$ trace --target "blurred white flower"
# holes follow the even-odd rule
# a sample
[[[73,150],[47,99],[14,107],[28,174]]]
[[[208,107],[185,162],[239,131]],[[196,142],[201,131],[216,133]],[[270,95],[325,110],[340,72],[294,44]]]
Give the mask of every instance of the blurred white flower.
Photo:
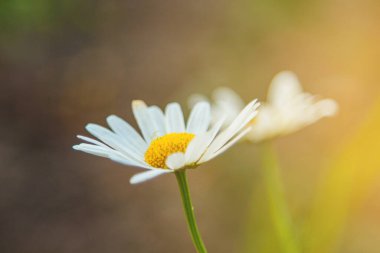
[[[129,124],[122,119],[114,115],[108,116],[107,121],[112,131],[97,124],[90,124],[86,125],[86,130],[101,141],[79,135],[78,138],[88,142],[73,146],[74,149],[95,155],[105,157],[117,162],[130,166],[140,167],[149,170],[133,176],[130,181],[133,184],[142,182],[163,174],[172,173],[179,170],[193,168],[218,156],[229,148],[244,136],[251,131],[250,123],[257,114],[258,103],[255,99],[244,108],[234,115],[225,128],[221,130],[222,126],[225,125],[225,117],[220,117],[217,122],[210,127],[211,118],[210,105],[206,102],[199,102],[194,105],[186,125],[180,105],[176,103],[171,103],[166,106],[165,114],[158,106],[148,106],[142,101],[132,101],[133,112],[141,132],[142,136]]]
[[[225,117],[224,125],[230,124],[236,116],[242,109],[244,106],[244,101],[232,90],[228,88],[224,87],[220,87],[215,90],[212,95],[213,105],[212,103],[211,109],[212,119],[212,123],[216,123],[220,117]],[[198,94],[193,94],[189,99],[189,106],[191,107],[198,102],[204,101],[208,102],[208,97]]]
[[[301,129],[304,127],[313,123],[324,117],[330,117],[335,115],[338,110],[338,105],[334,100],[328,99],[318,100],[317,97],[303,91],[299,81],[296,75],[289,71],[284,71],[277,74],[272,81],[269,88],[267,102],[260,106],[258,115],[252,123],[252,131],[245,137],[253,142],[258,142],[278,136],[289,134]],[[236,112],[240,111],[244,102],[233,90],[225,87],[217,88],[213,93],[213,99],[212,112],[215,118],[225,115],[226,119],[230,119],[234,118]],[[189,98],[189,103],[192,104],[196,101],[207,101],[206,97],[199,95],[194,95]],[[228,124],[227,120],[224,122]]]

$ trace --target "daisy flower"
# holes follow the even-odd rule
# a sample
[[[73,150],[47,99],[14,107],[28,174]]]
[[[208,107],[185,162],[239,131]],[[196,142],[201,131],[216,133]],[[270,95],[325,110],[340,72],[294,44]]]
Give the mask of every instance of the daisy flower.
[[[211,117],[211,110],[208,102],[200,102],[194,105],[186,124],[182,110],[178,103],[171,103],[166,106],[165,113],[158,106],[147,106],[143,101],[137,100],[132,102],[132,110],[141,132],[142,136],[128,123],[118,116],[112,115],[107,118],[107,122],[111,130],[96,124],[88,124],[85,129],[99,140],[79,135],[78,139],[88,142],[73,146],[74,149],[98,156],[104,157],[125,165],[139,167],[147,170],[132,177],[130,181],[134,185],[161,175],[175,172],[181,170],[195,168],[219,155],[225,151],[251,130],[250,124],[256,115],[259,104],[256,100],[251,102],[236,115],[234,119],[229,121],[228,127],[224,124],[225,118],[221,117],[210,127]],[[226,126],[221,130],[222,125]]]
[[[316,96],[310,94],[303,91],[300,83],[296,75],[289,71],[284,71],[277,74],[273,79],[269,88],[267,102],[260,106],[259,112],[252,125],[252,131],[245,138],[254,142],[258,142],[280,136],[295,132],[321,119],[321,118],[334,116],[338,110],[338,105],[334,100],[330,99],[319,100]],[[232,90],[225,87],[217,88],[213,93],[213,104],[212,108],[214,117],[219,117],[219,115],[225,114],[228,120],[232,119],[243,106],[243,100]],[[190,104],[201,101],[205,101],[208,99],[201,95],[192,95],[189,100]],[[226,119],[225,123],[229,123]]]
[[[117,162],[130,166],[136,166],[147,170],[132,177],[130,182],[134,184],[142,182],[163,174],[174,173],[177,180],[190,233],[195,247],[198,253],[207,253],[196,223],[194,211],[191,200],[185,170],[194,168],[214,158],[224,152],[251,130],[250,124],[256,115],[259,104],[255,100],[251,102],[232,120],[228,126],[221,130],[224,123],[223,116],[210,128],[211,116],[210,104],[206,102],[199,102],[192,109],[186,125],[181,108],[178,103],[171,103],[166,106],[165,113],[158,106],[147,106],[142,100],[132,101],[132,109],[138,125],[141,131],[142,137],[130,124],[113,114],[106,119],[111,130],[96,124],[88,124],[85,129],[100,141],[91,138],[79,135],[78,138],[87,142],[73,146],[74,149],[95,155],[105,157]]]

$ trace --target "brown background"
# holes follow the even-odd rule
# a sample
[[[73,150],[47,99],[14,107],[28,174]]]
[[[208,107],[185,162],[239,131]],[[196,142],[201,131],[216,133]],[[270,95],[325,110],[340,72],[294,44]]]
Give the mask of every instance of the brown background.
[[[0,4],[0,249],[1,253],[36,252],[74,253],[83,252],[194,252],[187,230],[174,177],[167,176],[136,186],[129,185],[129,177],[138,170],[73,151],[70,147],[77,142],[75,135],[84,133],[84,125],[89,122],[104,124],[106,115],[116,114],[132,121],[130,101],[137,98],[162,106],[171,101],[177,101],[186,107],[186,98],[194,92],[210,93],[216,86],[227,85],[239,92],[246,101],[256,97],[264,100],[269,82],[276,72],[286,69],[295,71],[308,91],[337,99],[341,107],[339,117],[323,121],[296,134],[279,140],[277,144],[283,168],[288,200],[297,225],[303,226],[309,214],[317,180],[331,160],[361,124],[378,97],[380,85],[380,6],[378,0],[334,0],[314,1],[286,0],[189,1],[173,0],[162,1],[74,0],[64,1],[34,0],[2,0]],[[255,233],[249,238],[257,247],[257,252],[278,252],[275,236],[271,230],[261,177],[258,147],[242,143],[221,157],[190,174],[190,185],[201,230],[210,252],[238,252],[244,244],[246,219],[251,205],[256,205]],[[375,177],[360,205],[353,206],[336,252],[345,253],[377,252],[380,247],[380,178]]]

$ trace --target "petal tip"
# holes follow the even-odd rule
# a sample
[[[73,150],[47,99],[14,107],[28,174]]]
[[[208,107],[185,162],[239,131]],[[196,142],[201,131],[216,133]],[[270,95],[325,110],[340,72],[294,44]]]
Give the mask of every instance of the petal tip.
[[[92,123],[88,123],[85,127],[86,130],[92,129],[97,126],[96,124]]]
[[[112,114],[106,117],[108,118],[105,119],[109,120],[112,120],[117,118],[119,117],[113,114]]]
[[[129,181],[131,183],[129,184],[135,185],[141,183],[141,182],[137,180],[133,177],[131,177]]]
[[[338,114],[339,110],[339,106],[337,102],[335,100],[331,99],[327,99],[323,101],[322,111],[323,115],[327,116],[328,117],[332,117]]]
[[[133,100],[132,102],[132,106],[135,107],[145,107],[146,105],[146,103],[142,100]]]

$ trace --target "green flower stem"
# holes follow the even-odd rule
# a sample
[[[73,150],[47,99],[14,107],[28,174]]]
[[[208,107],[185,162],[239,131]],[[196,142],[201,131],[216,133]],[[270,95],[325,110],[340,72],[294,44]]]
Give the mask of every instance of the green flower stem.
[[[297,239],[288,209],[282,184],[280,170],[274,150],[270,141],[262,144],[263,151],[262,156],[263,174],[267,190],[270,212],[273,224],[279,240],[281,244],[282,252],[287,253],[299,253],[300,251]]]
[[[202,240],[197,226],[195,217],[194,213],[194,209],[192,205],[187,179],[186,173],[185,170],[181,170],[176,172],[175,173],[181,194],[184,210],[187,220],[189,231],[191,235],[194,245],[197,250],[198,253],[207,253],[207,251]]]

